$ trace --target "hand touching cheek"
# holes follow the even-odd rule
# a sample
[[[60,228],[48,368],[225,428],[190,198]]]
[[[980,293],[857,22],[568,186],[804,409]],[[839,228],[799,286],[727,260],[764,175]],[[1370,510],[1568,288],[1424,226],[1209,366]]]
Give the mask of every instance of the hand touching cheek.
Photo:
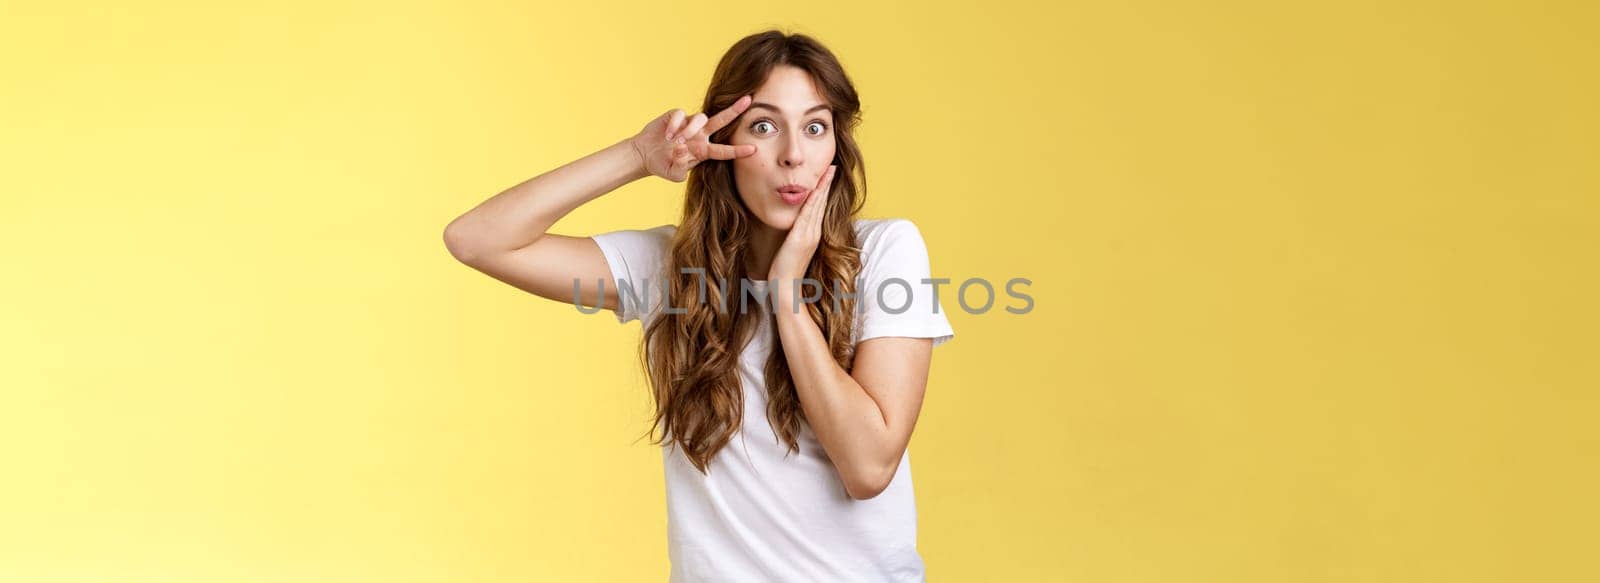
[[[808,196],[772,263],[768,275],[769,287],[776,299],[793,300],[795,281],[804,277],[806,269],[815,253],[819,243],[822,230],[822,220],[825,214],[836,166],[830,165]]]

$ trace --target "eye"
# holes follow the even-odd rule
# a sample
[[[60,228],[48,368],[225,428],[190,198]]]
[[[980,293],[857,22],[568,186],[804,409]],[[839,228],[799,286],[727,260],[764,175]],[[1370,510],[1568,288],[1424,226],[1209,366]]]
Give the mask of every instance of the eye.
[[[808,133],[814,136],[822,135],[828,131],[828,125],[820,120],[816,120],[807,125]],[[772,126],[774,132],[776,129],[775,124],[768,120],[763,119],[755,122],[750,125],[751,130],[758,135],[764,135],[772,132],[760,130],[764,126]],[[810,131],[812,127],[818,128],[813,131]]]

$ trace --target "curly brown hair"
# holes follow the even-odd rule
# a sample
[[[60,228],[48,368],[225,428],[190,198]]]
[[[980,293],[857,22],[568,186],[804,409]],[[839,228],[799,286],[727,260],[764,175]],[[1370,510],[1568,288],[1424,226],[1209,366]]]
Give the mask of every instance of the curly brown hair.
[[[853,224],[865,201],[865,167],[853,133],[860,122],[860,102],[854,87],[836,57],[817,40],[806,35],[769,30],[741,38],[721,57],[711,81],[700,111],[722,111],[743,96],[757,91],[777,66],[793,66],[807,72],[835,119],[835,172],[817,249],[804,277],[823,283],[820,301],[805,304],[810,317],[818,324],[836,362],[848,372],[854,357],[855,295],[862,261]],[[664,310],[646,326],[639,350],[656,407],[650,433],[654,444],[674,443],[700,472],[707,473],[710,460],[737,432],[742,422],[743,396],[738,371],[739,356],[758,323],[741,311],[712,302],[687,302],[681,315]],[[731,307],[742,299],[739,283],[745,278],[754,216],[737,193],[732,160],[707,159],[691,169],[687,181],[683,215],[671,243],[664,274],[670,298],[711,298],[726,297]],[[769,423],[791,453],[798,452],[798,437],[804,416],[781,344],[774,337],[765,367]],[[710,136],[713,142],[726,143],[739,124],[729,124]],[[704,276],[679,270],[687,267],[704,268]]]

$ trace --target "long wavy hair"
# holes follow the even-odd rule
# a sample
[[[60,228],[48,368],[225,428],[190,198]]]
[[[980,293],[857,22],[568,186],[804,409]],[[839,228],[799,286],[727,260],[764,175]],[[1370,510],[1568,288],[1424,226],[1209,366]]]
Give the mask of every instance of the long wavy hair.
[[[742,290],[755,215],[742,201],[736,188],[733,160],[707,159],[689,170],[682,218],[670,245],[664,274],[672,307],[686,312],[678,315],[664,310],[646,325],[639,351],[655,404],[654,422],[649,430],[654,444],[674,443],[699,472],[707,473],[711,458],[730,441],[743,422],[743,394],[738,373],[739,356],[766,311],[744,314]],[[855,298],[861,259],[853,224],[865,201],[865,167],[853,133],[861,120],[859,97],[840,63],[827,48],[810,36],[768,30],[739,39],[719,60],[700,111],[721,112],[744,95],[756,93],[774,69],[785,64],[806,71],[833,114],[837,170],[830,190],[817,251],[806,269],[805,277],[823,283],[820,300],[804,307],[818,325],[836,362],[848,372],[854,357]],[[781,343],[770,335],[772,350],[764,368],[767,394],[767,420],[792,453],[797,452],[803,414]],[[711,135],[712,142],[727,143],[740,124],[729,124]],[[703,268],[706,276],[681,272],[680,268]]]

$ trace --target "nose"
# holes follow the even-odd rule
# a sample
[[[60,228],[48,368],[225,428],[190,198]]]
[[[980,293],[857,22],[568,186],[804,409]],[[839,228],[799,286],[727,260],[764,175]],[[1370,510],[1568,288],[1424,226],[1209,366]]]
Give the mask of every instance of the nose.
[[[798,136],[793,136],[784,140],[784,145],[779,155],[779,161],[781,165],[787,168],[800,168],[804,165],[803,146]]]

